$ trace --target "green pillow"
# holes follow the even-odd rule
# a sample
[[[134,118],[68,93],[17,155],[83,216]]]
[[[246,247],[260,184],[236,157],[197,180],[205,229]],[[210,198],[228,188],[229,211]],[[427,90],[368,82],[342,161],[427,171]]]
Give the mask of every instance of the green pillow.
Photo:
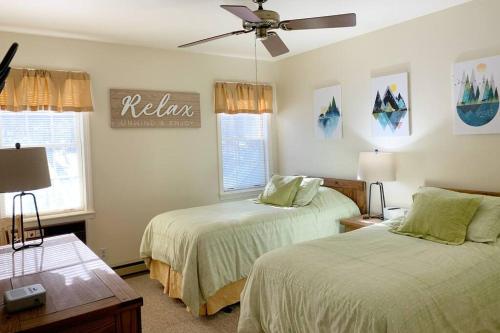
[[[297,193],[294,199],[293,204],[295,206],[305,206],[309,204],[313,199],[318,192],[319,188],[323,184],[323,179],[319,178],[304,178],[301,183]]]
[[[482,196],[481,204],[470,225],[467,232],[467,240],[478,242],[496,242],[500,234],[500,197],[486,196]]]
[[[452,191],[438,188],[428,187],[420,188],[421,193],[431,192],[438,193],[446,193],[449,195],[453,195],[457,197],[478,198],[482,199],[481,203],[469,226],[467,231],[466,240],[477,242],[496,242],[496,241],[500,235],[500,197],[489,196],[485,195],[478,195],[462,193]]]
[[[457,197],[446,193],[427,192],[414,194],[414,202],[412,208],[404,222],[398,229],[391,230],[396,233],[451,245],[459,245],[464,243],[468,227],[481,202],[480,198]]]
[[[303,177],[288,176],[284,176],[274,175],[265,187],[264,191],[259,197],[260,202],[275,205],[287,207],[291,206],[303,179]]]

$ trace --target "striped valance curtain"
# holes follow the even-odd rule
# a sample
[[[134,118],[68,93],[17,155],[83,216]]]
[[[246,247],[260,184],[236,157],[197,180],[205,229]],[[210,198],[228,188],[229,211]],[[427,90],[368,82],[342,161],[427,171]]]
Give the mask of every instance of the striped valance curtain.
[[[54,71],[34,69],[18,69],[12,68],[9,75],[6,80],[5,86],[0,96],[0,110],[17,112],[22,111],[53,111],[62,112],[66,111],[83,112],[93,111],[93,106],[89,74],[82,72],[60,71]]]
[[[256,114],[273,112],[273,88],[269,85],[258,85],[246,83],[222,82],[215,82],[215,113],[225,113],[230,114],[247,113]]]

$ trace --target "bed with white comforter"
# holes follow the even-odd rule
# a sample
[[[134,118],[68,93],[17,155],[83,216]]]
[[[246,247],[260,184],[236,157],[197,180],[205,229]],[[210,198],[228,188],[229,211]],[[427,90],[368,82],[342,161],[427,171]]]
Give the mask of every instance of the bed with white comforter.
[[[247,277],[255,260],[268,251],[284,246],[337,234],[339,229],[339,219],[359,215],[359,209],[355,203],[346,196],[330,188],[322,187],[309,205],[304,207],[279,207],[256,203],[255,200],[245,200],[172,211],[157,216],[151,220],[144,233],[140,250],[140,254],[147,264],[152,260],[168,264],[174,271],[182,274],[181,289],[181,299],[191,309],[199,309],[213,295],[223,287]]]

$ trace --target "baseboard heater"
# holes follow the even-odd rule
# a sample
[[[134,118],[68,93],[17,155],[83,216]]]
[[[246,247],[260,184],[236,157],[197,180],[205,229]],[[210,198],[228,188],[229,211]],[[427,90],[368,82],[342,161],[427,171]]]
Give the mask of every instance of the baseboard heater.
[[[112,267],[115,272],[120,276],[124,276],[148,271],[147,267],[143,261],[140,261],[136,262],[123,265]]]

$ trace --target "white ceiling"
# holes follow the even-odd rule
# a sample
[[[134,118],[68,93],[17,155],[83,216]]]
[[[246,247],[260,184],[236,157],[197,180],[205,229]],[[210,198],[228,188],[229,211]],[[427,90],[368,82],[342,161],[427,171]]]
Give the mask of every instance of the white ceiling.
[[[1,0],[0,21],[0,30],[84,39],[171,49],[175,49],[178,45],[207,37],[241,29],[241,20],[220,8],[220,4],[234,4],[245,5],[252,9],[257,9],[252,0],[46,0]],[[358,25],[354,28],[278,32],[291,51],[281,58],[301,53],[359,35],[470,1],[466,0],[269,0],[263,8],[279,11],[282,20],[356,12]],[[242,57],[254,57],[254,38],[252,33],[246,35],[234,36],[184,50],[188,52],[195,52]],[[272,59],[260,43],[258,47],[258,58]]]

